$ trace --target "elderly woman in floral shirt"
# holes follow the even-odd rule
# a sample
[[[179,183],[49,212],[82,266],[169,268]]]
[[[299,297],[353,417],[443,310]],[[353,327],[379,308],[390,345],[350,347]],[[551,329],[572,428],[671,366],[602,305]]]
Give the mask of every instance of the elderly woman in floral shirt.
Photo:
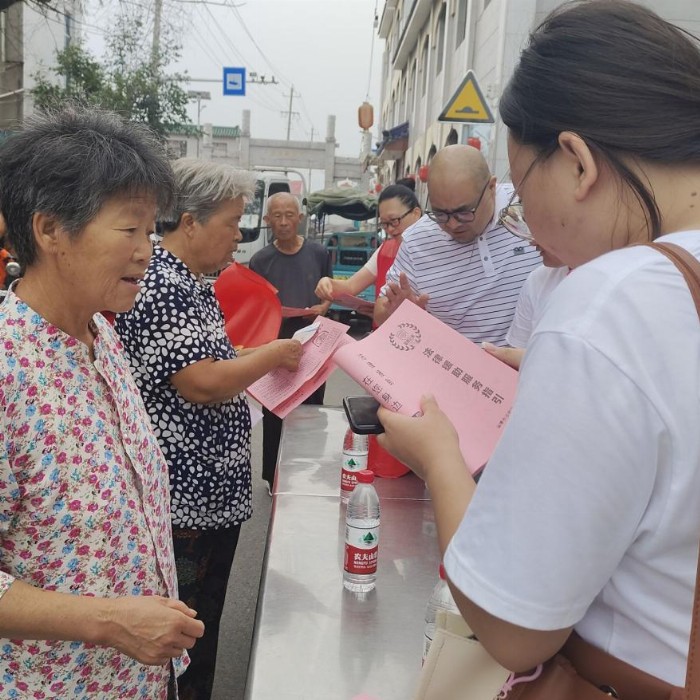
[[[69,110],[34,119],[0,146],[0,210],[6,222],[8,239],[24,271],[0,308],[0,698],[174,698],[174,678],[187,665],[187,651],[203,633],[203,625],[178,597],[171,538],[167,468],[115,333],[99,311],[121,312],[132,307],[151,254],[150,238],[157,209],[168,205],[173,192],[172,172],[155,139],[145,128],[125,123],[112,114]]]

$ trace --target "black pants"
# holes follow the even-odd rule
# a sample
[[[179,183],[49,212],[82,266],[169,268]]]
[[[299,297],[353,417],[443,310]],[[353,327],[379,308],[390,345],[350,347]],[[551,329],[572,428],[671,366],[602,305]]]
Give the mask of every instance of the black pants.
[[[173,528],[174,549],[180,599],[198,612],[197,616],[205,625],[204,635],[189,652],[191,664],[178,680],[179,700],[210,700],[214,680],[220,623],[229,578],[240,532],[240,524],[232,527],[213,530],[196,530]]]
[[[272,486],[275,475],[283,421],[267,409],[263,407],[263,455],[262,478]],[[318,405],[323,405],[326,385],[323,384],[303,402],[303,404]]]

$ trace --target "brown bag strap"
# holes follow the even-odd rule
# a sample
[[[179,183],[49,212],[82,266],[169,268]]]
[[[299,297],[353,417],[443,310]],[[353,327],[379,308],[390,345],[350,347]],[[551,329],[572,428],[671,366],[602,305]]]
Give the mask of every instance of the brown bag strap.
[[[665,243],[651,243],[643,244],[655,249],[667,257],[673,262],[683,275],[689,288],[699,316],[700,318],[700,261],[694,256],[682,247],[675,244]]]
[[[700,651],[700,556],[699,559],[696,580],[689,648],[684,696],[684,700],[697,700],[700,696],[700,664],[698,658]],[[700,318],[700,262],[685,249],[675,244],[665,243],[646,243],[670,259],[682,273],[687,283]]]
[[[621,660],[584,640],[574,631],[570,636],[561,651],[562,655],[570,662],[578,675],[603,692],[609,691],[612,697],[628,700],[668,700],[672,698],[679,699],[684,691]],[[601,697],[601,693],[597,693],[594,697]]]

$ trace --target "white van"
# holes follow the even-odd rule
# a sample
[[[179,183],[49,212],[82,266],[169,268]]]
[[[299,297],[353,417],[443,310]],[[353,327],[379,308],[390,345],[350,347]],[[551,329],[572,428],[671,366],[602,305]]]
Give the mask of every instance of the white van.
[[[239,227],[243,238],[239,244],[235,257],[236,262],[247,265],[254,254],[266,246],[270,241],[270,232],[263,220],[268,198],[274,194],[281,192],[291,192],[290,180],[285,173],[279,172],[272,173],[266,172],[260,172],[257,177],[254,197],[246,205]]]

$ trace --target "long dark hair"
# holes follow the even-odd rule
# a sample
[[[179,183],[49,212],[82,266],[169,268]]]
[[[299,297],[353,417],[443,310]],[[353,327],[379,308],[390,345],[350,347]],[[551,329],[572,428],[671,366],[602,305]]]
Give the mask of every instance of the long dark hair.
[[[392,184],[383,189],[378,198],[378,204],[390,199],[397,198],[404,204],[411,209],[413,209],[420,206],[417,198],[415,192],[404,185],[398,184]]]
[[[644,209],[651,238],[661,234],[660,213],[652,191],[625,163],[626,159],[664,164],[700,164],[700,48],[695,37],[662,19],[650,10],[626,0],[578,0],[562,6],[550,14],[532,33],[518,65],[501,98],[499,110],[503,121],[518,142],[536,148],[544,159],[557,150],[557,138],[562,131],[576,132],[596,155],[609,165],[632,191]]]

